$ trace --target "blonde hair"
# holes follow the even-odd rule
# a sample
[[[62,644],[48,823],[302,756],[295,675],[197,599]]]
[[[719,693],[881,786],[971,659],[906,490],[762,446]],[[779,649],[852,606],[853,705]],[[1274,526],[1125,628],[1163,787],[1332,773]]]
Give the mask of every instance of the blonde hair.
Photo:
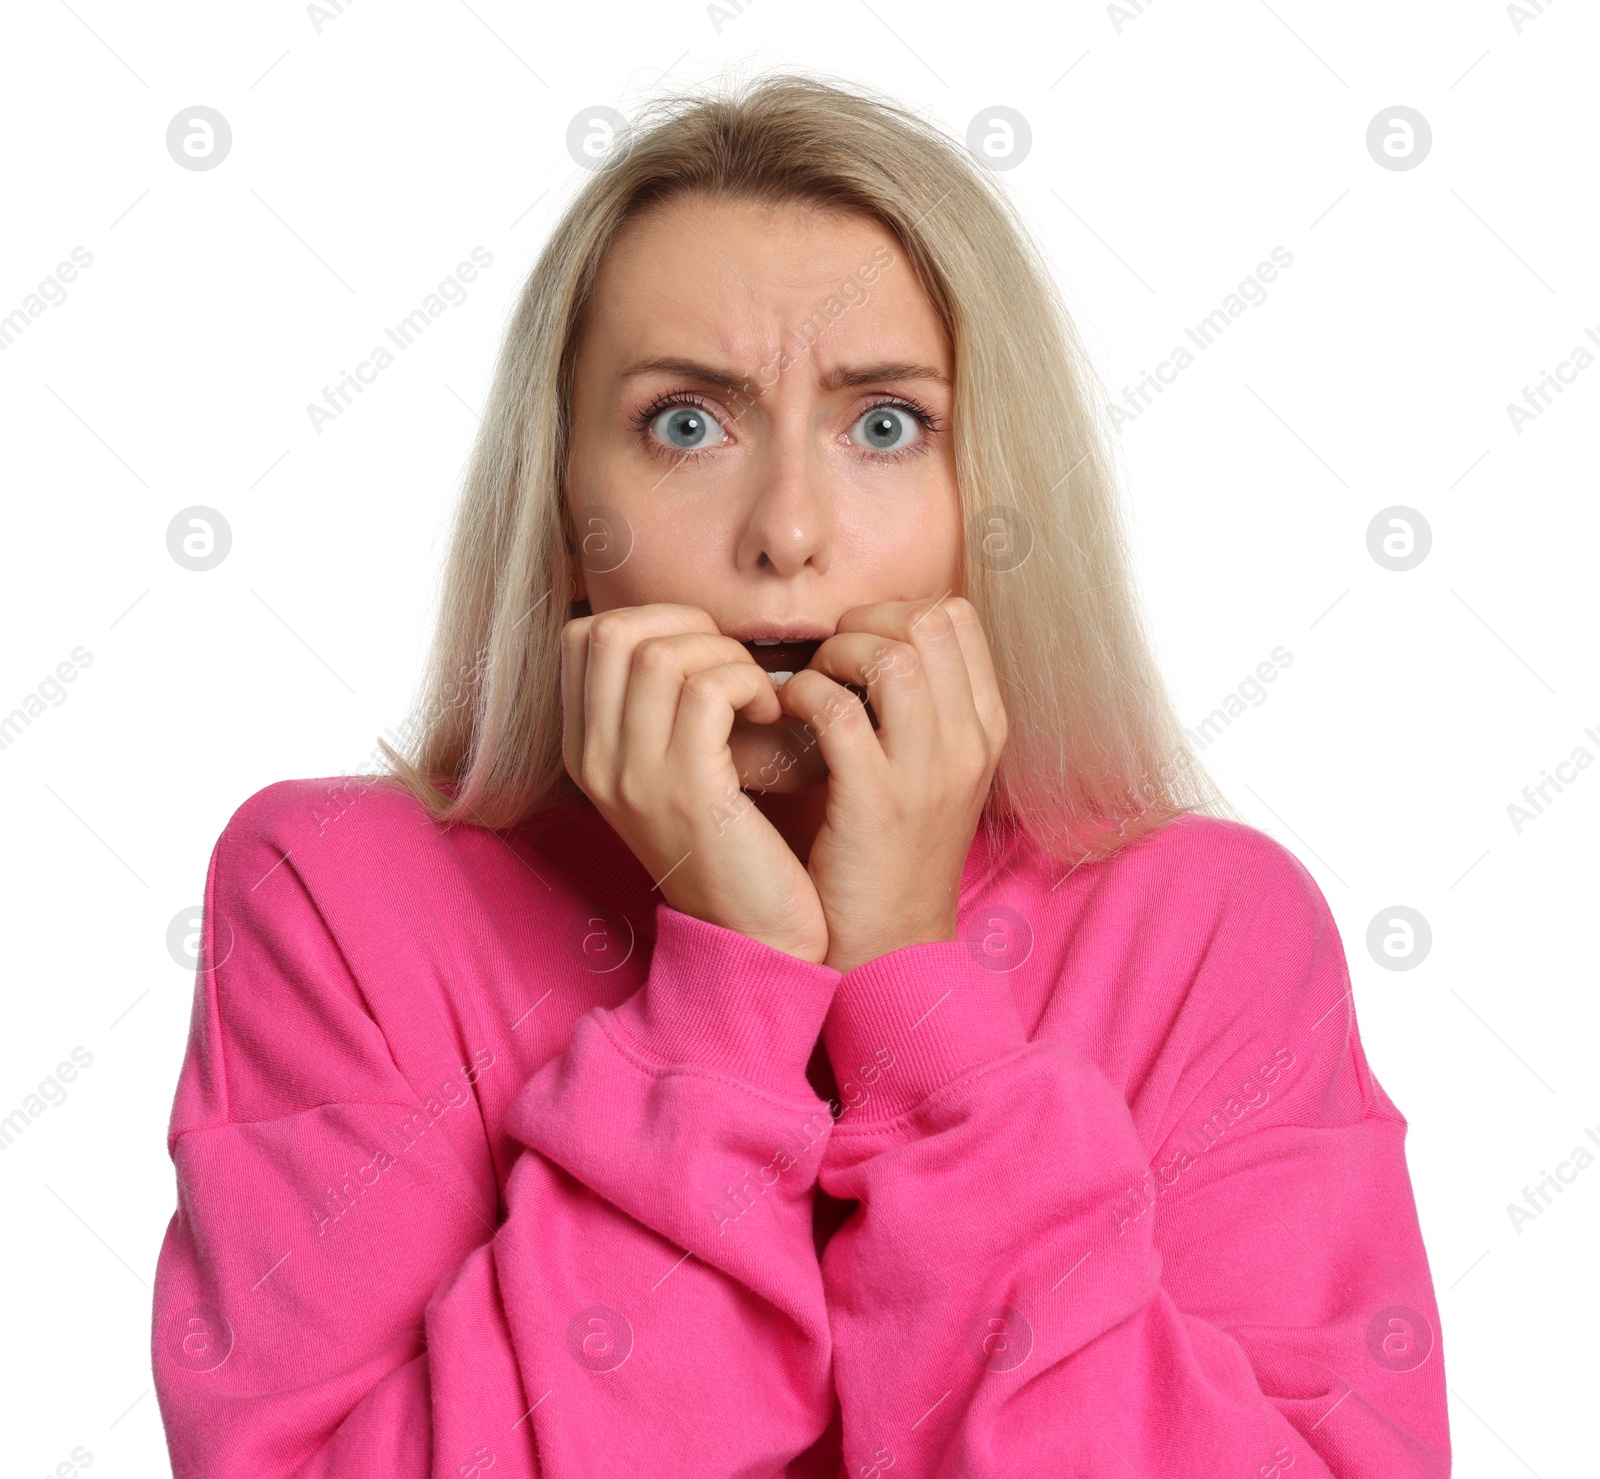
[[[505,340],[467,474],[444,576],[440,616],[405,755],[378,740],[394,771],[380,776],[412,792],[437,820],[501,828],[581,794],[563,766],[559,634],[570,617],[572,532],[563,505],[573,367],[589,294],[604,253],[622,226],[651,205],[692,190],[716,198],[868,214],[900,241],[954,348],[953,446],[966,531],[965,590],[989,634],[1010,728],[984,817],[989,828],[1024,829],[1046,854],[1072,864],[1104,857],[1188,810],[1233,814],[1189,746],[1156,667],[1132,590],[1103,391],[1044,261],[991,173],[933,125],[883,97],[793,72],[714,92],[652,100],[566,209],[528,278]]]

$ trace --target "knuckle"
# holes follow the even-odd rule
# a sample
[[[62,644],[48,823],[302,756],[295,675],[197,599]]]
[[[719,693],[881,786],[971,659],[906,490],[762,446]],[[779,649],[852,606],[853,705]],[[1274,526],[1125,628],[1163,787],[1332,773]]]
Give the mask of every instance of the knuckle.
[[[904,680],[914,680],[918,675],[922,665],[914,645],[908,642],[890,641],[883,644],[867,666],[869,683],[880,676],[888,675]]]
[[[954,622],[948,609],[941,603],[930,608],[924,616],[920,618],[915,628],[918,633],[924,633],[932,642],[945,642],[954,638],[956,634]]]
[[[604,796],[606,778],[604,768],[592,753],[586,751],[579,759],[576,779],[584,791],[593,799],[598,799]]]
[[[685,678],[683,686],[684,696],[696,702],[701,702],[716,695],[720,690],[718,670],[708,669],[701,669],[690,674]]]
[[[991,762],[989,743],[986,736],[979,732],[965,736],[960,748],[960,764],[965,773],[972,775],[980,774],[987,770]]]
[[[848,692],[842,693],[830,693],[820,713],[820,721],[825,727],[841,724],[852,726],[859,725],[871,726],[866,713],[865,702],[856,695]]]
[[[632,663],[633,669],[655,675],[659,675],[668,672],[676,660],[671,638],[651,637],[642,640],[634,649]]]
[[[561,651],[563,660],[569,664],[581,659],[589,640],[589,626],[594,618],[584,617],[568,622],[561,632]]]
[[[650,798],[650,789],[643,779],[630,769],[624,768],[618,776],[616,784],[616,798],[621,805],[630,810],[639,811],[646,807]]]
[[[626,613],[621,610],[600,613],[588,618],[589,624],[587,631],[589,645],[611,648],[626,640],[629,623]]]

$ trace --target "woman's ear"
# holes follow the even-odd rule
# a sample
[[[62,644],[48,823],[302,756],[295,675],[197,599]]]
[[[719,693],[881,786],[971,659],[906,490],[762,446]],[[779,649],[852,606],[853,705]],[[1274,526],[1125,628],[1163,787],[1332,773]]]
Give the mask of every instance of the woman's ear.
[[[562,533],[567,555],[567,567],[572,586],[572,592],[569,603],[575,616],[590,614],[588,607],[587,595],[583,567],[572,538],[571,530],[565,514],[566,503],[563,495]],[[576,610],[579,606],[583,607],[582,611]]]

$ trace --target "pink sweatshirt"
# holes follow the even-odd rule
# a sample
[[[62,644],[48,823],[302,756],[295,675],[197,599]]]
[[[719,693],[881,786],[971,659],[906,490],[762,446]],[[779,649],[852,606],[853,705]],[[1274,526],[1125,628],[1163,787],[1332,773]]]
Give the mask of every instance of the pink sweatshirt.
[[[1319,888],[1290,852],[1252,827],[1193,815],[1064,878],[1022,839],[999,848],[980,830],[961,881],[961,940],[903,947],[842,975],[672,909],[591,804],[578,801],[504,834],[436,827],[408,796],[357,778],[279,782],[245,801],[217,841],[206,882],[202,963],[168,1137],[178,1196],[156,1270],[152,1337],[155,1380],[176,1479],[500,1479],[652,1476],[1049,1479],[1414,1479],[1450,1471],[1439,1319],[1404,1158],[1405,1122],[1370,1072],[1358,1037],[1341,939]]]

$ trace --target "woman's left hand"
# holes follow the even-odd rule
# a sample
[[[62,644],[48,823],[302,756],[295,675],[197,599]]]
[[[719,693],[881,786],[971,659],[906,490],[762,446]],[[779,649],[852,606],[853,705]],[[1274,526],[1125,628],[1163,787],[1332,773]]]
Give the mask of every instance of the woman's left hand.
[[[812,725],[829,770],[826,814],[806,861],[828,922],[830,944],[825,964],[842,971],[912,943],[957,939],[957,914],[963,870],[1007,735],[1007,721],[986,638],[975,610],[964,598],[881,602],[853,608],[841,616],[836,634],[822,643],[807,668],[794,674],[778,692],[785,710]],[[865,685],[880,725],[876,732],[862,702],[842,684]]]

